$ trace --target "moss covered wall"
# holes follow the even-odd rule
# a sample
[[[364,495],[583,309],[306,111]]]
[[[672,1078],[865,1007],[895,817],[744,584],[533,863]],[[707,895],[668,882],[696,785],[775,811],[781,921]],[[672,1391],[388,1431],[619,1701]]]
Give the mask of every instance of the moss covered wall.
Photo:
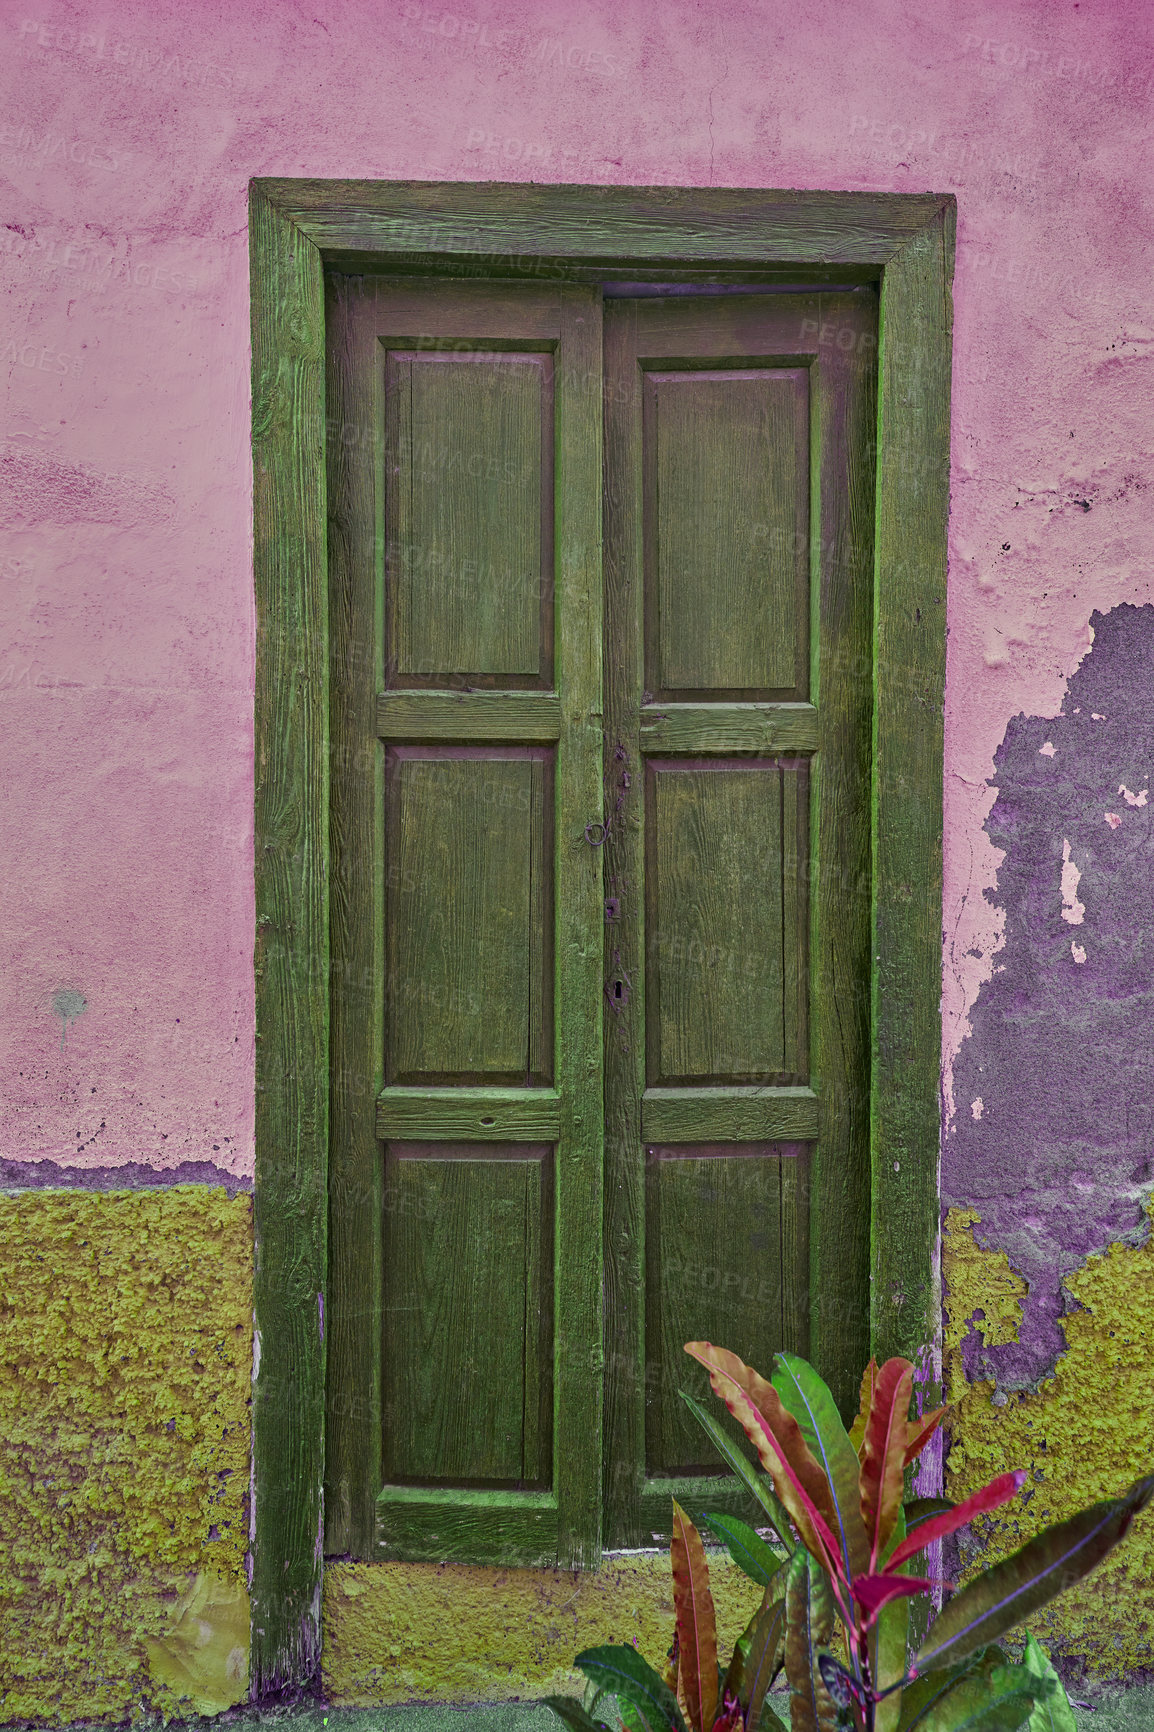
[[[139,1192],[34,1191],[0,1196],[0,1267],[3,1271],[0,1375],[0,1720],[124,1719],[148,1704],[175,1711],[182,1696],[212,1710],[239,1699],[246,1689],[248,1612],[244,1568],[248,1524],[251,1343],[251,1198],[215,1188],[185,1185]]]
[[[986,1563],[1014,1549],[1043,1527],[1121,1489],[1151,1468],[1154,1440],[1154,1239],[1138,1247],[1119,1244],[1091,1257],[1064,1281],[1071,1309],[1060,1321],[1066,1344],[1051,1374],[1030,1390],[1002,1390],[993,1379],[967,1376],[962,1346],[975,1331],[986,1348],[1008,1345],[1017,1338],[1026,1286],[1003,1252],[983,1251],[974,1239],[976,1213],[955,1208],[948,1215],[943,1247],[943,1275],[946,1288],[946,1385],[952,1408],[945,1494],[959,1501],[1001,1472],[1020,1467],[1029,1474],[1025,1496],[975,1528],[959,1559],[962,1568],[984,1550]],[[1030,1627],[1054,1652],[1068,1676],[1154,1676],[1154,1509],[1139,1515],[1124,1543],[1088,1578],[1030,1619]]]
[[[586,1680],[572,1666],[574,1654],[605,1642],[631,1642],[653,1663],[660,1663],[672,1640],[674,1616],[668,1552],[611,1555],[597,1572],[451,1565],[330,1563],[325,1575],[323,1673],[326,1696],[335,1703],[364,1706],[411,1701],[463,1703],[582,1693]],[[727,1654],[757,1605],[758,1590],[724,1554],[711,1554],[711,1583],[717,1606],[719,1643]]]

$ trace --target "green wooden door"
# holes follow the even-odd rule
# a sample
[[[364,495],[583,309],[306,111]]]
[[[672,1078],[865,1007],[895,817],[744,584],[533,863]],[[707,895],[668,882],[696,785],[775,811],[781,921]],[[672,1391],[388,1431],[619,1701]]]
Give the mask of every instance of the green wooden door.
[[[701,1385],[681,1343],[710,1337],[764,1366],[782,1344],[813,1355],[848,1404],[866,1349],[870,668],[874,296],[865,292],[605,299],[596,289],[332,276],[327,306],[332,788],[332,1086],[326,1550],[360,1556],[593,1563],[601,1545],[643,1544],[668,1529],[670,1491],[724,1505],[734,1498],[676,1395]]]
[[[813,1357],[848,1410],[868,1351],[868,1149],[872,475],[876,301],[869,292],[615,299],[606,302],[606,783],[612,818],[606,844],[606,1377],[605,1536],[616,1545],[645,1545],[669,1533],[671,1492],[692,1508],[745,1506],[678,1392],[684,1388],[715,1408],[704,1372],[683,1353],[686,1339],[710,1339],[768,1373],[780,1347]]]
[[[327,287],[332,793],[332,1050],[328,1411],[326,1431],[326,1549],[360,1556],[590,1562],[598,1557],[600,1520],[602,1113],[600,994],[601,861],[583,838],[601,790],[601,344],[599,296],[585,288],[499,288],[334,276]]]

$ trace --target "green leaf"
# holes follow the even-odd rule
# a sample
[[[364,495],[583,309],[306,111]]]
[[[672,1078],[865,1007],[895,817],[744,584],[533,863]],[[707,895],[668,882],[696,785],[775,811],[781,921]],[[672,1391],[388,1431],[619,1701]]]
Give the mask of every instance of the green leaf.
[[[725,1546],[733,1560],[751,1579],[764,1589],[785,1562],[772,1547],[744,1522],[728,1514],[707,1514],[702,1515],[699,1519]]]
[[[869,1570],[870,1548],[862,1518],[860,1480],[861,1464],[840,1418],[831,1393],[816,1371],[803,1358],[781,1351],[775,1357],[775,1372],[772,1383],[782,1403],[798,1424],[806,1444],[822,1469],[830,1487],[836,1524],[835,1531],[847,1581]]]
[[[965,1587],[950,1601],[931,1628],[913,1663],[918,1673],[950,1665],[1028,1618],[1035,1610],[1088,1573],[1125,1535],[1134,1517],[1154,1497],[1154,1475],[1136,1482],[1120,1498],[1104,1501],[1046,1529],[1009,1558],[996,1565]]]
[[[799,1548],[788,1566],[785,1602],[785,1668],[790,1687],[792,1732],[837,1732],[838,1711],[823,1683],[818,1668],[819,1652],[829,1644],[834,1624],[834,1601],[825,1571],[809,1553]]]
[[[780,1583],[778,1592],[768,1589],[742,1640],[745,1647],[742,1670],[735,1692],[738,1696],[748,1725],[756,1726],[764,1707],[766,1696],[782,1665],[785,1634],[785,1605]]]
[[[960,1669],[952,1676],[933,1673],[903,1690],[904,1705],[899,1732],[1019,1732],[1025,1725],[1041,1686],[1022,1666],[1008,1666],[993,1660]]]
[[[769,1523],[780,1538],[788,1553],[792,1555],[796,1545],[786,1511],[770,1487],[715,1419],[686,1391],[680,1389],[679,1394],[693,1413],[727,1463],[766,1513]]]
[[[767,1700],[762,1707],[760,1718],[757,1724],[757,1732],[790,1732]]]
[[[605,1722],[593,1719],[577,1698],[553,1696],[542,1699],[542,1705],[549,1707],[574,1732],[611,1732]]]
[[[1046,1688],[1046,1694],[1036,1702],[1028,1723],[1028,1732],[1078,1732],[1075,1715],[1064,1688],[1046,1652],[1031,1634],[1027,1634],[1023,1664],[1026,1670]]]
[[[631,1646],[614,1644],[586,1650],[575,1657],[575,1665],[599,1687],[614,1695],[623,1703],[630,1703],[638,1712],[643,1732],[688,1732],[677,1701],[658,1673]]]

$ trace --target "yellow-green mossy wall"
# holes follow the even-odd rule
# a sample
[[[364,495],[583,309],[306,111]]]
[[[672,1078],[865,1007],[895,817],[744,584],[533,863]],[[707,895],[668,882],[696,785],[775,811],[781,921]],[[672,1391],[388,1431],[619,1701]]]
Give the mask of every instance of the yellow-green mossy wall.
[[[339,1706],[372,1706],[421,1701],[452,1704],[520,1700],[551,1694],[580,1695],[587,1680],[573,1668],[573,1656],[587,1647],[610,1642],[632,1643],[661,1670],[673,1636],[674,1618],[669,1552],[611,1555],[597,1572],[453,1565],[331,1562],[325,1568],[322,1664],[326,1699]],[[758,1604],[759,1590],[724,1554],[710,1554],[710,1579],[716,1602],[719,1644],[726,1657]]]
[[[997,1391],[993,1382],[967,1383],[960,1346],[971,1326],[992,1346],[1015,1340],[1026,1286],[1003,1253],[983,1251],[972,1236],[978,1217],[970,1210],[949,1212],[943,1243],[943,1276],[946,1289],[946,1396],[951,1405],[945,1495],[960,1501],[1004,1470],[1026,1469],[1028,1500],[1016,1499],[993,1517],[974,1525],[974,1539],[964,1549],[965,1562],[987,1564],[1015,1549],[1044,1527],[1120,1490],[1154,1470],[1154,1237],[1141,1247],[1117,1245],[1089,1258],[1064,1284],[1079,1306],[1061,1320],[1068,1348],[1036,1392]],[[1090,1576],[1031,1617],[1028,1626],[1054,1653],[1093,1678],[1112,1679],[1154,1665],[1154,1509],[1138,1516],[1125,1540]]]
[[[212,1711],[244,1697],[247,1681],[247,1596],[244,1567],[248,1523],[252,1285],[251,1198],[217,1188],[185,1185],[134,1192],[32,1191],[0,1196],[0,1328],[0,1721],[122,1720],[150,1706],[171,1714],[194,1702]]]

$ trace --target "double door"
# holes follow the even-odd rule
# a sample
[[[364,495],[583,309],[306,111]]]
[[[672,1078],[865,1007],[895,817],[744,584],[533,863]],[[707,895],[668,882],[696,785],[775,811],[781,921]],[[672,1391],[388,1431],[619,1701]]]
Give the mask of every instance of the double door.
[[[708,1388],[682,1343],[711,1338],[765,1369],[782,1346],[811,1356],[849,1407],[867,1342],[872,472],[877,305],[871,291],[662,293],[601,286],[333,276],[328,284],[328,458],[331,680],[331,1128],[326,1550],[364,1557],[593,1564],[602,1546],[649,1545],[669,1530],[671,1493],[698,1508],[742,1503],[678,1393]]]

